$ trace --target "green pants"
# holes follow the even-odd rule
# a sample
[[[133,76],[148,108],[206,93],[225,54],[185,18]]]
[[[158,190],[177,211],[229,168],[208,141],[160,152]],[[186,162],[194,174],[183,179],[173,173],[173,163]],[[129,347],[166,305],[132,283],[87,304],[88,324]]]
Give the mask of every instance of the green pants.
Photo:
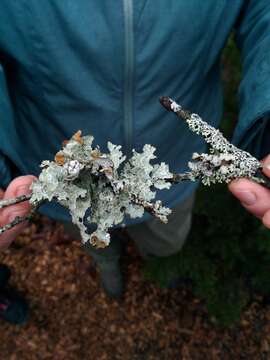
[[[171,255],[179,251],[184,244],[191,227],[192,211],[195,195],[193,194],[182,203],[175,207],[168,219],[168,224],[161,223],[158,219],[154,218],[146,222],[126,227],[128,233],[135,243],[143,258],[147,258],[154,256],[162,257]],[[106,249],[95,249],[92,245],[88,243],[83,246],[86,252],[90,254],[96,263],[103,268],[111,266],[119,260],[123,249],[123,241],[115,236],[113,236],[111,243]],[[80,237],[79,232],[73,224],[69,223],[65,223],[64,226],[66,231],[77,238]]]

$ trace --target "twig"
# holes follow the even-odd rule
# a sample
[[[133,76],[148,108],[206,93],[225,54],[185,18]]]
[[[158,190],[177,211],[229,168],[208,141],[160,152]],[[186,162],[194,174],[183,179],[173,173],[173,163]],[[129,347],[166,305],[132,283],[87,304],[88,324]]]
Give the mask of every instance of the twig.
[[[28,215],[20,217],[20,216],[15,217],[15,219],[9,223],[0,228],[0,235],[6,231],[9,230],[19,224],[25,221],[31,220],[33,217],[37,209],[35,206],[30,212]]]
[[[31,194],[27,194],[29,195],[22,195],[15,198],[3,200],[0,201],[0,209],[2,209],[9,206],[13,205],[29,200],[31,198]]]
[[[167,110],[174,113],[180,118],[185,120],[191,131],[204,137],[206,143],[210,144],[209,154],[193,154],[193,161],[188,164],[191,170],[190,173],[182,174],[178,177],[174,176],[180,180],[201,180],[204,185],[210,185],[211,183],[224,182],[228,183],[234,179],[243,178],[247,178],[255,181],[261,184],[267,188],[270,188],[270,179],[265,176],[262,172],[262,165],[257,159],[247,152],[238,148],[227,140],[220,131],[201,119],[199,115],[185,110],[178,104],[168,97],[161,97],[160,102]]]
[[[193,172],[187,172],[185,173],[173,174],[173,177],[169,179],[167,179],[167,182],[169,182],[173,184],[175,184],[179,183],[183,181],[189,181],[193,180],[194,176],[192,173]]]
[[[6,231],[9,230],[19,224],[27,220],[29,220],[30,216],[31,215],[26,215],[28,216],[21,217],[17,216],[13,221],[7,224],[0,228],[0,235]]]
[[[178,116],[185,120],[187,120],[190,116],[190,112],[183,110],[181,106],[175,102],[170,98],[165,96],[163,96],[159,98],[161,105],[169,111],[176,113]]]
[[[0,235],[6,231],[25,221],[28,221],[32,219],[40,206],[47,201],[42,200],[44,201],[42,201],[35,203],[35,204],[27,215],[23,216],[18,216],[11,222],[7,224],[2,227],[0,227]],[[24,196],[29,198],[24,200],[19,201],[17,200],[21,197],[17,197],[9,200],[13,200],[12,205],[26,200],[30,199],[29,195]]]
[[[134,197],[133,197],[132,201],[134,204],[142,206],[146,212],[157,218],[162,222],[166,224],[168,221],[167,217],[168,213],[165,214],[164,212],[164,208],[163,207],[159,207],[159,203],[161,206],[161,203],[157,201],[157,202],[153,204],[153,203]]]
[[[210,125],[206,122],[201,119],[199,115],[190,112],[184,109],[177,103],[173,100],[168,97],[160,97],[160,102],[168,111],[172,112],[187,123],[191,131],[203,137],[206,143],[210,144],[211,148],[221,153],[228,152],[237,152],[242,155],[244,154],[251,158],[251,155],[244,151],[238,148],[229,142],[223,135],[220,130]]]

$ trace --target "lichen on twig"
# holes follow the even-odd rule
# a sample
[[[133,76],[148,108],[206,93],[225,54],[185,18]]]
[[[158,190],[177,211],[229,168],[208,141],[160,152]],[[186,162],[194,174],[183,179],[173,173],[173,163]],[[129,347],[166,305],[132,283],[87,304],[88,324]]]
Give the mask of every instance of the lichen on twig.
[[[143,216],[145,211],[165,222],[171,211],[162,205],[160,201],[154,201],[156,193],[155,189],[169,189],[171,185],[167,180],[173,177],[165,163],[153,164],[155,148],[150,145],[145,145],[141,153],[134,151],[132,157],[127,161],[121,150],[121,147],[108,142],[108,153],[102,153],[99,148],[91,146],[94,139],[91,135],[83,136],[79,130],[70,140],[66,141],[61,151],[56,154],[54,161],[42,161],[41,166],[42,170],[38,178],[31,186],[32,194],[7,201],[0,202],[1,208],[27,200],[36,208],[42,203],[54,200],[69,209],[73,223],[79,227],[83,243],[88,241],[97,247],[106,247],[110,241],[110,228],[123,222],[126,215],[134,218]],[[32,216],[33,212],[25,218],[17,218],[11,223],[2,228],[0,233],[7,230]],[[89,236],[88,230],[90,222],[97,227]]]
[[[37,208],[35,205],[28,214],[24,216],[16,216],[11,222],[7,224],[2,227],[0,227],[0,235],[5,232],[11,229],[17,225],[18,225],[26,221],[31,220],[35,213],[37,209]],[[22,200],[18,201],[20,202],[25,201],[26,199]]]
[[[31,198],[31,194],[27,194],[29,195],[22,195],[15,198],[2,200],[0,202],[0,209],[2,209],[6,207],[20,203],[30,199]]]
[[[228,183],[235,179],[245,177],[262,184],[267,187],[270,187],[270,181],[262,173],[262,164],[257,159],[247,152],[240,149],[235,146],[228,141],[219,130],[213,127],[201,119],[199,115],[186,111],[178,104],[173,100],[168,97],[161,97],[160,102],[166,109],[173,112],[187,123],[191,131],[204,137],[205,141],[209,144],[209,153],[193,153],[192,160],[188,164],[190,171],[184,174],[174,175],[175,181],[185,179],[193,181],[200,180],[204,185],[208,185],[216,183]]]
[[[209,145],[209,153],[193,153],[192,160],[188,164],[190,170],[182,174],[172,174],[166,163],[153,164],[155,148],[147,144],[143,147],[143,151],[139,153],[134,150],[131,158],[127,160],[123,154],[120,146],[108,142],[108,152],[103,154],[98,146],[93,147],[93,135],[83,136],[81,131],[76,132],[70,140],[64,142],[63,147],[55,156],[54,161],[42,161],[41,166],[42,170],[38,178],[31,186],[32,194],[21,196],[14,199],[0,201],[0,209],[28,200],[33,207],[29,215],[15,218],[11,223],[0,228],[0,234],[22,222],[30,219],[41,204],[55,200],[69,210],[74,224],[78,226],[84,243],[88,241],[98,248],[106,247],[110,242],[110,229],[116,225],[123,224],[126,214],[131,218],[142,217],[145,211],[166,223],[171,210],[163,206],[160,200],[155,201],[156,189],[169,189],[174,184],[189,180],[194,181],[199,180],[205,185],[224,182],[228,183],[235,178],[247,177],[270,188],[270,181],[263,175],[261,163],[248,153],[239,149],[226,140],[219,130],[206,123],[196,114],[190,113],[168,97],[163,97],[159,100],[165,108],[185,120],[191,131],[202,136]],[[88,234],[90,224],[94,225],[95,229],[92,233]]]

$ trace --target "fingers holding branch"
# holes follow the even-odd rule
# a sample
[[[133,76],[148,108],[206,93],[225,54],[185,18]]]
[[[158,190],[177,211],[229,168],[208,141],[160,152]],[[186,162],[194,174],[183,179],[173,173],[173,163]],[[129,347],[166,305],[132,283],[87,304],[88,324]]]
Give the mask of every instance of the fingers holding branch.
[[[11,199],[21,195],[25,195],[31,193],[29,188],[31,184],[36,178],[31,175],[26,176],[22,176],[15,179],[11,182],[4,193],[0,191],[0,197],[2,195],[3,200]],[[24,202],[10,206],[0,210],[0,226],[2,227],[14,221],[18,217],[24,217],[28,215],[31,211],[31,207],[28,201],[24,201]],[[0,237],[0,249],[8,247],[16,237],[24,228],[28,222],[24,222],[17,225],[11,229],[4,232]]]

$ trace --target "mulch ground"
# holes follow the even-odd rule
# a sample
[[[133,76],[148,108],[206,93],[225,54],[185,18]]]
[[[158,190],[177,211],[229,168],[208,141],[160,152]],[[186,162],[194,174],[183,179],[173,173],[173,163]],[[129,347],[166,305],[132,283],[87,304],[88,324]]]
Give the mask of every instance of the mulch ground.
[[[144,280],[140,272],[141,260],[131,244],[124,260],[124,264],[127,281],[127,287],[124,299],[120,302],[109,300],[99,286],[98,275],[88,255],[83,252],[78,241],[72,239],[64,233],[62,227],[43,217],[38,223],[33,224],[19,237],[14,246],[1,254],[1,262],[10,266],[13,272],[10,283],[26,296],[31,306],[31,318],[25,326],[12,326],[0,320],[0,360],[33,360],[38,359],[73,360],[130,360],[155,360],[240,359],[270,359],[270,306],[260,306],[258,301],[251,304],[244,314],[239,324],[227,330],[219,329],[209,317],[202,301],[194,297],[189,289],[184,287],[172,290],[160,289],[153,284]]]

